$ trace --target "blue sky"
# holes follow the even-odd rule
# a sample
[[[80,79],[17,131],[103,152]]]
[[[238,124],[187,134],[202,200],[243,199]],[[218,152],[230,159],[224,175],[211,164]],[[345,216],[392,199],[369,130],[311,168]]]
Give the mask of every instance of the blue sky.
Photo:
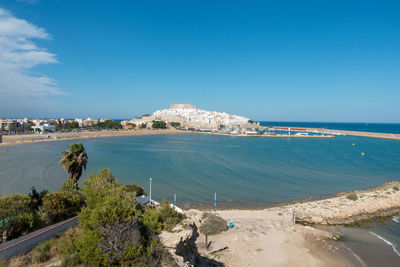
[[[1,0],[0,8],[0,117],[90,117],[128,118],[166,108],[172,103],[191,103],[201,108],[243,115],[256,120],[365,122],[400,122],[400,1],[159,1],[107,1]]]

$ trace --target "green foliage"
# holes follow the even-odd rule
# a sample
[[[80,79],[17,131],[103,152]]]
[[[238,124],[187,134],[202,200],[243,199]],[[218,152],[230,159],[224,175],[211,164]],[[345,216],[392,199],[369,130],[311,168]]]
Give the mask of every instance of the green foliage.
[[[136,128],[137,125],[133,123],[127,123],[127,126],[131,126],[132,128]]]
[[[124,188],[118,185],[109,169],[102,169],[98,175],[92,173],[89,179],[83,182],[83,191],[85,195],[87,206],[82,209],[79,220],[80,226],[83,232],[78,241],[78,245],[81,249],[79,253],[82,259],[89,264],[102,265],[117,264],[121,259],[121,255],[115,256],[118,252],[113,250],[109,251],[105,248],[107,243],[112,237],[108,235],[108,231],[111,231],[127,222],[136,220],[142,214],[142,208],[133,198],[132,194],[127,194]],[[123,236],[130,236],[129,230]],[[102,249],[98,244],[103,244]]]
[[[181,124],[182,123],[176,122],[171,122],[170,125],[175,128],[179,127]]]
[[[52,193],[46,194],[43,199],[43,204],[40,210],[44,217],[44,218],[47,223],[53,223],[75,216],[80,210],[84,203],[84,199],[82,193],[76,190],[62,190]]]
[[[33,262],[37,263],[41,263],[45,262],[49,260],[51,256],[51,250],[53,246],[56,242],[56,239],[50,239],[48,240],[43,242],[36,246],[33,250],[33,254],[34,254],[33,258]]]
[[[68,146],[68,150],[62,152],[62,157],[60,161],[60,163],[67,172],[69,176],[69,178],[73,179],[75,185],[81,176],[84,168],[85,170],[87,165],[88,159],[88,157],[84,147],[82,143],[74,143],[70,146]]]
[[[121,122],[110,120],[105,120],[104,122],[100,122],[94,125],[88,126],[85,128],[100,129],[105,129],[109,130],[122,129],[122,127]]]
[[[165,200],[163,200],[158,211],[160,215],[161,221],[163,224],[163,229],[167,230],[168,231],[172,231],[172,230],[175,226],[176,225],[184,219],[184,215],[176,211],[170,203]]]
[[[32,186],[31,191],[28,195],[30,198],[29,208],[32,210],[37,211],[42,204],[43,202],[43,197],[49,192],[46,190],[42,190],[39,194],[38,190],[37,192],[34,186],[33,188]]]
[[[255,122],[252,120],[248,120],[248,123],[253,124]]]
[[[74,253],[65,255],[63,258],[60,266],[63,267],[77,266],[81,266],[83,263],[83,261],[80,256],[79,253],[75,252]]]
[[[215,235],[227,230],[228,228],[227,222],[222,218],[214,214],[208,214],[204,222],[200,227],[200,230],[203,234],[208,235]]]
[[[152,126],[152,128],[157,129],[165,129],[166,127],[166,122],[164,121],[153,121]]]
[[[144,190],[139,185],[135,184],[127,184],[122,186],[125,191],[128,192],[133,193],[134,196],[137,196],[144,195]]]
[[[350,200],[355,201],[359,198],[358,197],[355,193],[352,193],[346,196],[346,198]]]
[[[178,214],[169,206],[167,202],[163,202],[162,206],[158,209],[141,206],[134,198],[139,187],[135,185],[119,185],[109,169],[103,169],[97,174],[91,174],[89,179],[84,181],[82,190],[86,200],[86,205],[82,210],[80,214],[79,223],[82,234],[71,244],[65,247],[71,248],[66,250],[72,255],[74,250],[78,251],[80,259],[85,263],[92,265],[107,266],[111,265],[128,266],[140,266],[154,263],[160,252],[160,247],[153,235],[162,231],[165,227],[169,227],[177,223],[183,216]]]
[[[393,186],[393,190],[395,191],[399,191],[399,187],[397,186]]]
[[[159,234],[163,230],[172,231],[173,228],[184,218],[183,214],[179,213],[165,200],[163,200],[159,208],[157,209],[150,207],[146,207],[143,216],[143,222],[150,231],[155,234]]]
[[[111,172],[111,170],[107,168],[102,168],[99,174],[91,173],[89,179],[83,181],[83,187],[82,191],[86,199],[86,206],[91,209],[96,207],[102,200],[105,196],[113,192],[119,187],[118,183],[115,178]]]
[[[80,127],[78,122],[74,121],[72,122],[67,122],[65,123],[63,128],[67,131],[70,131],[75,129],[79,129]],[[62,128],[62,126],[60,123],[59,127]],[[57,129],[57,123],[56,125],[56,131]]]
[[[32,230],[40,224],[40,222],[36,212],[30,209],[31,203],[31,199],[29,196],[21,194],[14,194],[10,196],[4,196],[0,197],[0,219],[2,219],[2,225],[0,225],[0,241],[4,236],[8,240],[15,238],[19,236]]]
[[[6,227],[3,229],[6,234],[6,239],[9,240],[16,238],[31,231],[35,229],[35,228],[39,223],[40,222],[38,217],[36,213],[30,212],[25,212],[18,215],[7,220]]]
[[[143,123],[142,124],[141,123],[139,127],[140,129],[144,129],[148,126],[144,123]]]
[[[9,217],[15,216],[24,212],[29,206],[31,200],[29,196],[21,194],[16,193],[9,196],[8,195],[2,196],[0,198],[0,219],[5,219]]]

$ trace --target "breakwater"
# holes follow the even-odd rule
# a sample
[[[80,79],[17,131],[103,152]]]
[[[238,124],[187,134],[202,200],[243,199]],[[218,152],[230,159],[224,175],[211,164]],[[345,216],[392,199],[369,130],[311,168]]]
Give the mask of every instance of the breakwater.
[[[345,193],[341,193],[332,198],[295,204],[273,208],[287,212],[293,212],[297,223],[305,224],[340,225],[352,225],[380,218],[396,215],[400,213],[400,181],[393,181],[372,189],[355,191]]]

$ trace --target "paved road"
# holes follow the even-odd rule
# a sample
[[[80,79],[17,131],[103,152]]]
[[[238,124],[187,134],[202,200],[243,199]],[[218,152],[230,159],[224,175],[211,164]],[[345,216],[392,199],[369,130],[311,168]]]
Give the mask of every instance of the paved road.
[[[58,233],[64,231],[70,227],[76,225],[78,221],[78,216],[66,220],[43,228],[13,240],[8,241],[0,244],[0,259],[9,259],[15,256],[27,253],[33,249],[37,244],[53,237]]]

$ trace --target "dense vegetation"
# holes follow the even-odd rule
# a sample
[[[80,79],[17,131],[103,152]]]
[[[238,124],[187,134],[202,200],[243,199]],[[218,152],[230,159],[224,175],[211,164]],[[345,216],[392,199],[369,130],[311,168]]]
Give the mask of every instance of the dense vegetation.
[[[47,240],[35,248],[30,257],[26,258],[26,265],[48,261],[51,257],[58,256],[62,257],[62,266],[88,265],[93,266],[147,266],[156,266],[165,255],[165,251],[156,237],[162,230],[171,231],[175,225],[182,221],[183,215],[177,212],[168,202],[164,201],[157,208],[141,205],[135,200],[136,196],[144,194],[144,190],[137,185],[120,185],[109,169],[103,169],[97,174],[91,173],[89,178],[83,181],[82,188],[65,183],[60,191],[50,193],[46,191],[38,192],[33,188],[29,195],[17,194],[0,197],[0,218],[6,218],[0,226],[0,235],[9,239],[14,238],[33,230],[74,216],[79,214],[79,226],[69,230],[59,238]],[[70,177],[75,179],[81,176],[82,170],[66,168]],[[70,162],[65,166],[71,166],[82,160],[75,156],[68,158]],[[74,143],[68,150],[63,152],[63,159],[69,152],[74,151]],[[83,144],[79,150],[81,154],[84,149]],[[62,160],[63,166],[66,161]]]
[[[86,126],[83,128],[87,129],[91,129],[102,130],[100,129],[115,130],[122,129],[122,126],[120,122],[118,121],[108,120],[103,121],[105,122],[100,122],[96,124],[90,126]]]
[[[164,121],[153,121],[152,126],[152,128],[157,129],[163,129],[167,128],[166,126],[166,122]]]
[[[59,221],[76,215],[83,204],[83,197],[80,192],[72,190],[62,190],[52,193],[47,193],[47,191],[37,192],[34,187],[29,195],[17,194],[7,195],[0,197],[0,241],[2,242],[13,239],[49,224],[54,223]]]
[[[177,122],[171,122],[170,125],[175,128],[177,128],[181,126],[181,123]]]

